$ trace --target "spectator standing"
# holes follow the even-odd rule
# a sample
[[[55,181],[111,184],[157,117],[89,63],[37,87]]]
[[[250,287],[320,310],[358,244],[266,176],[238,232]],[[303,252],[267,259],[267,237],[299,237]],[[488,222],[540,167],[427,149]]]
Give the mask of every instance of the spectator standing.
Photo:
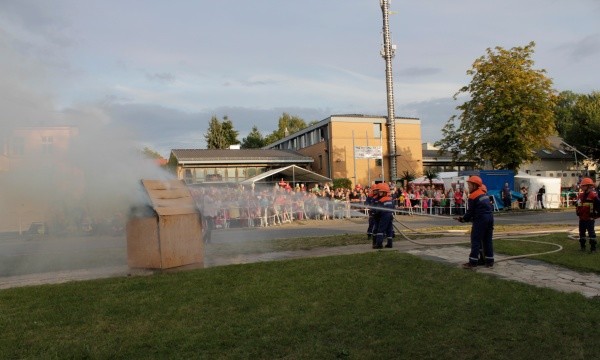
[[[502,190],[502,194],[503,206],[506,211],[511,210],[512,202],[512,197],[511,190],[508,183],[506,181]]]
[[[546,192],[545,185],[541,185],[543,186],[538,190],[537,196],[537,200],[538,204],[540,204],[542,209],[545,209],[544,202],[544,197]]]
[[[528,192],[527,187],[523,186],[522,186],[520,190],[520,192],[522,196],[522,198],[519,204],[521,209],[526,209],[526,205],[528,200]]]
[[[463,196],[463,192],[459,187],[454,193],[454,204],[458,215],[463,215],[464,213],[464,208],[463,203],[464,201]]]

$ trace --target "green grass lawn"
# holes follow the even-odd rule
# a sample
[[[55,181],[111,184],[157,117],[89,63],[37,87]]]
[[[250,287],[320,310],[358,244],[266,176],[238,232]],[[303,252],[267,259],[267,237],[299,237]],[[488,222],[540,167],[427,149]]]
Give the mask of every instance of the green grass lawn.
[[[142,277],[119,278],[0,290],[0,359],[58,358],[131,359],[179,358],[222,359],[322,359],[339,358],[362,359],[600,359],[598,332],[600,325],[600,300],[535,287],[445,265],[396,252],[372,252],[365,254],[235,265]]]

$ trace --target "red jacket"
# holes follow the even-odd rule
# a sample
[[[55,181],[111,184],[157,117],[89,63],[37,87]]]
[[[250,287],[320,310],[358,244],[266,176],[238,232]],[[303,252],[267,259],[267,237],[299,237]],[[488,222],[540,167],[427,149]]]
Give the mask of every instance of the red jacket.
[[[592,190],[586,192],[582,192],[578,194],[578,198],[577,202],[576,213],[580,219],[585,221],[594,219],[599,217],[597,213],[600,213],[600,200],[596,192]]]

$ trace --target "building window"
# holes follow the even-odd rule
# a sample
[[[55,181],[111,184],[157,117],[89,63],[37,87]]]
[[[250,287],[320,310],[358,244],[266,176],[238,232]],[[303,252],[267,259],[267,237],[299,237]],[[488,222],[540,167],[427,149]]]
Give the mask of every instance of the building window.
[[[195,169],[195,175],[196,183],[200,183],[204,181],[205,179],[205,169],[201,168],[197,168],[199,169]]]
[[[184,176],[184,180],[186,184],[192,184],[193,180],[192,169],[185,169]]]
[[[230,181],[236,181],[236,168],[227,168],[226,171],[227,175],[227,179]]]
[[[373,123],[373,128],[374,138],[381,138],[382,134],[381,133],[382,128],[381,123],[375,123],[374,125]]]
[[[51,136],[42,136],[42,153],[45,154],[51,154],[53,151],[53,137]]]

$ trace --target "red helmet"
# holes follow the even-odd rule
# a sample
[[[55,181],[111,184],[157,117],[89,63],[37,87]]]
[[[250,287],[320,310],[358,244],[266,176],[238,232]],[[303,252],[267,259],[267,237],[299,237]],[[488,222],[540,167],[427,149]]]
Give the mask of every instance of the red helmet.
[[[467,182],[472,183],[480,187],[483,185],[482,179],[478,176],[473,175],[472,177],[471,175],[467,181]]]
[[[384,183],[380,183],[378,188],[380,192],[381,192],[389,194],[390,192],[390,188],[388,184]]]
[[[370,188],[370,192],[373,194],[379,191],[379,184],[373,184]]]
[[[591,185],[595,185],[593,180],[591,178],[587,177],[586,177],[584,178],[583,178],[580,184],[580,186]]]

